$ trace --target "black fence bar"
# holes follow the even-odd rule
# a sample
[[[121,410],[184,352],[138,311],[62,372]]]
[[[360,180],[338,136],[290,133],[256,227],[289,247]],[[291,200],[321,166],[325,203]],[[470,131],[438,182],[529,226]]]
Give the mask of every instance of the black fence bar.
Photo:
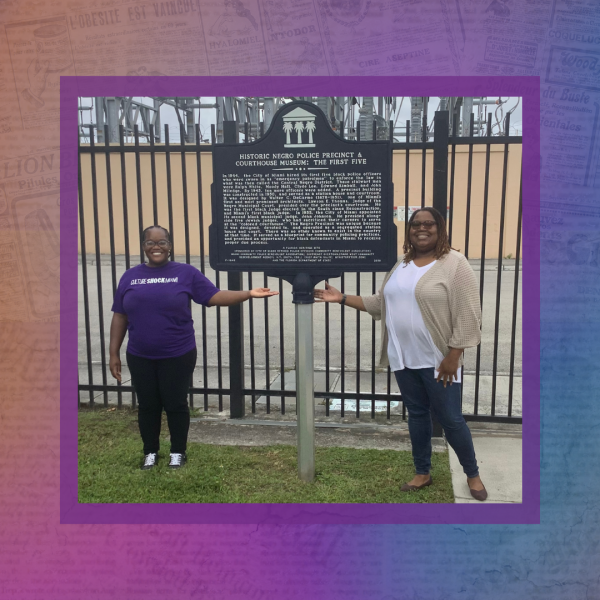
[[[184,222],[184,238],[186,262],[189,265],[191,261],[190,249],[189,228],[189,211],[187,187],[187,174],[186,155],[189,151],[185,143],[185,138],[186,138],[184,126],[180,125],[180,137],[182,149],[181,154],[181,163],[182,185],[183,202]]]
[[[117,286],[116,275],[115,246],[114,225],[113,201],[112,192],[112,179],[110,155],[106,153],[106,163],[107,191],[107,202],[109,222],[109,238],[111,261],[111,272],[113,297]],[[106,124],[104,128],[105,144],[109,146],[108,127]]]
[[[389,365],[388,364],[387,371],[387,393],[388,399],[391,395],[391,369]],[[388,402],[387,407],[387,416],[386,414],[388,421],[391,417],[391,404],[392,403]],[[403,417],[401,418],[405,419],[406,417],[405,413],[403,411]],[[404,408],[404,403],[403,405],[403,410]]]
[[[136,175],[137,196],[138,204],[138,223],[139,233],[138,237],[140,246],[140,263],[144,262],[144,255],[141,243],[142,235],[144,230],[143,209],[142,189],[141,180],[140,150],[139,141],[139,134],[138,125],[134,126],[135,153]]]
[[[325,317],[325,387],[328,392],[331,384],[330,381],[330,316],[329,303],[324,303]],[[330,401],[327,397],[325,406],[326,416],[330,416]],[[325,281],[329,284],[329,279]]]
[[[189,209],[187,187],[187,174],[186,155],[191,151],[186,145],[186,132],[184,126],[180,124],[180,141],[182,149],[181,154],[181,165],[182,185],[184,224],[184,238],[186,261],[187,265],[191,263],[189,224]],[[190,376],[190,389],[188,393],[190,407],[194,409],[193,372]],[[190,302],[190,311],[191,309],[191,299]]]
[[[469,252],[469,244],[470,222],[471,199],[472,179],[473,151],[473,143],[469,143],[468,162],[467,188],[466,205],[466,212],[465,235],[465,257],[468,258]],[[474,114],[470,114],[470,131],[473,132],[474,122]]]
[[[459,119],[453,119],[453,132],[451,148],[452,152],[451,156],[450,179],[449,204],[448,227],[449,244],[452,246],[452,239],[454,216],[453,210],[454,208],[454,195],[455,173],[456,146],[455,142],[458,120]]]
[[[150,148],[151,172],[152,196],[153,208],[153,224],[158,226],[158,210],[157,197],[156,174],[155,153],[154,125],[150,124],[149,128]]]
[[[285,404],[285,350],[284,346],[285,342],[284,331],[284,316],[283,293],[283,281],[280,277],[279,282],[279,294],[278,298],[279,314],[279,330],[280,352],[280,371],[281,393],[281,414],[285,414],[286,409]]]
[[[237,305],[228,307],[229,363],[230,369],[230,418],[242,418],[245,414],[245,403],[243,393],[244,385],[244,323],[242,305]],[[228,281],[228,290],[237,291],[242,290],[242,272],[228,272],[227,283]]]
[[[244,327],[243,308],[241,304],[228,307],[229,364],[230,368],[230,418],[243,418],[245,414],[245,400],[243,392],[245,385],[244,378],[245,374],[244,365]],[[225,144],[239,144],[239,139],[236,121],[223,121],[223,138]],[[227,272],[227,290],[238,291],[243,290],[243,278],[241,272]]]
[[[496,145],[513,144],[522,144],[522,136],[497,136],[491,137],[489,142],[486,137],[474,136],[457,136],[449,138],[450,143],[459,146],[474,144],[480,144],[485,143],[487,146],[488,142],[492,146]],[[471,115],[472,118],[475,115]]]
[[[425,142],[427,142],[427,117],[428,116],[424,115],[422,125],[422,140],[423,144],[422,153],[422,159],[421,182],[421,207],[422,209],[425,205],[426,173],[427,152],[427,148],[425,146]]]
[[[416,150],[414,151],[423,150],[433,150],[434,146],[433,141],[429,142],[425,142],[419,141],[417,142],[411,141],[409,142],[395,142],[391,145],[393,150],[405,150],[407,147],[411,150]]]
[[[86,351],[88,375],[88,384],[93,387],[93,368],[92,363],[91,332],[89,306],[86,244],[84,211],[82,183],[81,154],[78,154],[78,194],[80,233],[81,254],[82,268],[82,279],[84,303],[84,318],[86,338]],[[89,397],[90,406],[94,405],[93,389],[90,386]],[[93,131],[90,127],[90,139],[93,135]],[[78,389],[82,389],[80,385]]]
[[[134,151],[137,189],[137,198],[140,233],[147,223],[143,223],[143,191],[141,185],[141,178],[152,177],[152,210],[155,223],[165,201],[157,192],[160,171],[156,171],[156,160],[163,160],[156,157],[157,153],[164,154],[166,163],[167,187],[166,203],[169,211],[169,228],[173,238],[175,235],[173,221],[173,201],[178,201],[173,196],[173,185],[177,186],[173,178],[180,176],[173,173],[171,167],[171,152],[181,153],[182,167],[181,175],[183,184],[186,258],[187,262],[191,261],[189,211],[186,168],[186,158],[191,152],[195,152],[198,188],[198,202],[199,212],[198,223],[200,238],[200,269],[205,272],[206,243],[204,237],[201,153],[211,151],[215,142],[215,130],[211,127],[212,144],[200,144],[199,129],[196,125],[196,144],[187,143],[181,129],[181,144],[171,145],[169,141],[168,126],[165,126],[165,144],[156,144],[153,136],[148,144],[141,146],[139,142],[139,131],[134,130],[135,144],[131,146],[124,146],[124,130],[120,126],[120,144],[114,145],[107,144],[82,146],[79,161],[81,166],[81,155],[90,154],[92,168],[96,167],[96,154],[104,154],[106,163],[107,195],[102,200],[102,205],[97,195],[94,219],[95,230],[99,228],[98,210],[102,216],[108,209],[110,242],[110,258],[111,265],[108,256],[103,255],[101,259],[105,266],[110,266],[114,292],[117,279],[116,255],[114,233],[114,224],[117,217],[114,205],[115,192],[112,188],[112,177],[110,159],[110,154],[115,151],[120,152],[121,166],[121,181],[123,200],[123,216],[126,266],[130,268],[131,253],[128,220],[129,203],[127,197],[127,168],[126,154]],[[269,336],[270,320],[277,317],[268,307],[268,301],[264,300],[264,317],[265,343],[264,348],[265,390],[257,389],[257,369],[262,367],[257,363],[262,362],[262,352],[257,345],[257,330],[255,319],[258,315],[253,305],[249,305],[248,313],[250,333],[250,387],[246,388],[243,382],[238,386],[223,387],[222,332],[220,308],[213,311],[202,307],[202,343],[203,383],[199,386],[192,385],[190,389],[190,400],[193,404],[193,394],[204,394],[204,410],[209,409],[209,395],[214,394],[219,396],[219,410],[223,411],[223,396],[228,395],[231,400],[232,387],[238,387],[241,401],[245,402],[246,397],[251,400],[253,413],[259,410],[257,398],[263,395],[266,399],[266,411],[270,413],[270,397],[281,397],[281,413],[285,415],[286,399],[295,397],[295,390],[285,390],[286,372],[292,365],[285,365],[285,337],[289,332],[284,320],[283,294],[279,296],[279,344],[278,369],[281,382],[281,389],[271,389],[271,375],[270,354],[274,351],[271,347]],[[361,418],[360,400],[370,401],[371,405],[370,415],[372,419],[376,417],[376,402],[385,401],[387,406],[387,418],[406,418],[406,411],[403,403],[398,411],[391,412],[392,402],[402,401],[392,380],[391,371],[387,368],[387,392],[376,393],[377,349],[375,341],[378,325],[373,321],[370,326],[371,332],[371,381],[369,393],[361,391],[361,357],[362,353],[361,345],[368,343],[361,328],[363,320],[358,312],[356,319],[356,345],[352,342],[352,349],[356,348],[356,391],[347,391],[346,376],[355,366],[346,365],[346,311],[341,306],[340,323],[340,343],[341,357],[339,378],[333,379],[331,365],[331,345],[335,338],[332,334],[330,320],[332,307],[324,305],[325,320],[325,391],[315,390],[315,397],[324,399],[325,414],[331,415],[331,398],[341,398],[341,417],[345,417],[345,402],[349,400],[356,401],[355,417]],[[474,161],[474,146],[486,144],[486,181],[484,195],[483,232],[480,283],[480,294],[483,299],[483,281],[485,266],[485,240],[488,212],[495,215],[498,208],[494,207],[489,199],[490,155],[490,146],[503,143],[506,151],[507,144],[520,144],[522,140],[519,136],[501,136],[491,137],[490,132],[490,122],[485,137],[473,136],[462,138],[457,136],[455,124],[451,136],[446,128],[447,143],[444,150],[447,162],[449,152],[452,152],[451,165],[446,165],[446,186],[450,187],[448,223],[449,235],[457,236],[454,220],[457,215],[455,203],[456,194],[455,185],[458,175],[459,156],[457,157],[456,146],[468,144],[469,155],[468,163],[466,209],[465,246],[464,253],[468,258],[470,231],[477,231],[480,225],[479,214],[475,220],[472,214],[472,184]],[[94,341],[91,337],[89,280],[87,266],[86,253],[84,200],[82,193],[83,182],[79,181],[79,197],[82,258],[82,277],[84,309],[88,321],[86,329],[86,348],[88,352],[88,383],[79,385],[79,393],[90,393],[90,404],[94,403],[93,393],[102,392],[105,397],[105,405],[108,393],[116,392],[121,406],[120,393],[132,393],[132,404],[136,405],[132,386],[125,383],[121,386],[115,382],[110,385],[103,378],[103,383],[94,384],[92,353]],[[491,414],[481,414],[477,403],[472,415],[465,415],[468,420],[518,423],[522,418],[513,416],[514,409],[513,388],[515,368],[516,323],[518,306],[521,217],[521,197],[519,203],[517,253],[515,271],[513,315],[511,330],[511,360],[509,378],[509,387],[508,414],[498,414],[494,399],[496,395],[494,386],[492,390],[492,403]],[[427,141],[427,122],[424,123],[421,141],[410,142],[410,121],[407,122],[406,139],[401,142],[390,142],[393,148],[405,152],[406,177],[404,183],[405,231],[409,214],[410,202],[410,152],[420,151],[422,159],[432,149],[435,164],[435,142],[440,133],[438,124],[434,121],[434,142]],[[207,345],[208,336],[207,331],[210,322],[214,324],[216,319],[217,331],[217,386],[209,386],[209,359]],[[493,386],[497,383],[498,372],[499,323],[496,316],[494,337]],[[506,157],[503,175],[503,205],[501,209],[501,232],[508,216],[505,200],[508,188]],[[433,175],[428,175],[423,172],[423,166],[427,164],[421,160],[421,200],[423,204],[426,185],[432,184],[432,178],[436,176],[436,169],[434,164]],[[481,367],[481,354],[478,358],[475,376],[476,382],[476,396],[481,394],[479,378]],[[496,291],[496,314],[497,316],[500,298],[498,295],[502,277],[499,273]],[[356,274],[356,293],[360,295],[363,287],[360,274]],[[371,285],[366,285],[376,294],[377,274],[372,274]],[[100,269],[98,257],[101,248],[96,234],[95,261]],[[102,349],[102,355],[104,359],[103,374],[105,379],[107,374],[105,353]],[[254,279],[253,274],[248,274],[248,284],[251,289]],[[342,277],[341,291],[346,290],[345,281],[345,273]],[[217,287],[220,287],[220,272],[215,274]],[[361,138],[360,122],[357,127],[357,139]],[[377,125],[373,123],[373,139],[377,134]],[[498,257],[498,262],[501,266],[502,247]],[[283,292],[283,283],[279,280],[279,291]],[[264,276],[265,287],[269,287],[267,276]],[[149,158],[140,159],[142,154],[150,154]],[[249,128],[246,124],[245,129],[250,137]],[[502,246],[503,238],[498,242]],[[143,252],[139,256],[143,261]],[[244,331],[240,326],[238,332]],[[86,211],[90,212],[89,205]],[[102,308],[99,313],[103,315]],[[102,337],[108,332],[103,332]]]
[[[218,402],[219,412],[223,412],[223,395],[225,391],[223,389],[222,364],[222,345],[221,338],[222,340],[221,315],[221,307],[217,305],[216,310],[217,345],[217,365],[218,387],[219,391],[218,394]],[[215,124],[211,124],[211,133],[212,145],[216,144],[216,129]],[[220,289],[220,271],[215,271],[215,286]],[[204,383],[207,385],[208,381]]]
[[[254,306],[251,299],[248,306],[249,314],[249,323],[250,343],[249,347],[250,351],[250,363],[251,385],[252,390],[256,388],[255,367],[254,329]],[[253,392],[251,400],[252,413],[256,413],[256,402],[257,396]],[[248,272],[248,289],[253,289],[252,272]],[[244,398],[242,394],[242,402],[244,402]]]
[[[522,170],[521,175],[519,198],[518,219],[517,230],[517,242],[515,262],[515,272],[512,321],[511,328],[511,345],[510,364],[509,381],[508,404],[508,415],[512,416],[513,393],[514,371],[516,331],[519,281],[520,252],[521,246],[522,205]]]
[[[265,334],[265,377],[266,383],[265,387],[270,391],[270,345],[269,322],[269,313],[268,298],[263,299],[264,312]],[[270,396],[266,395],[266,410],[267,414],[270,414]],[[263,287],[269,288],[268,277],[264,274],[264,283]]]
[[[198,193],[199,221],[200,266],[201,273],[205,275],[205,248],[204,225],[204,208],[202,186],[202,172],[200,146],[200,135],[199,124],[195,125],[197,185]],[[208,386],[208,362],[207,339],[207,325],[206,327],[207,313],[206,306],[201,305],[202,325],[202,363],[204,387]],[[204,391],[203,406],[205,411],[208,411],[208,393]]]
[[[122,151],[118,146],[113,146],[108,147],[102,146],[96,146],[96,150],[92,151],[89,146],[81,146],[81,154],[100,153],[125,153],[125,154],[138,152],[134,146],[125,146]],[[154,144],[154,151],[158,153],[162,153],[166,151],[166,146],[170,145],[170,151],[175,153],[185,151],[189,151],[191,144],[167,144],[168,138],[165,138],[165,144]],[[200,144],[200,151],[203,152],[212,153],[212,144]],[[150,145],[146,146],[141,146],[139,151],[143,154],[147,153],[151,153]]]
[[[360,327],[361,310],[356,310],[356,374],[356,383],[355,388],[358,394],[360,391],[360,364],[361,350]],[[356,295],[360,297],[360,273],[356,273]],[[356,406],[356,417],[360,418],[360,403],[357,399]]]
[[[389,407],[392,402],[402,402],[401,395],[396,393],[392,394],[381,393],[375,394],[351,392],[346,392],[345,394],[348,400],[358,400],[359,396],[362,400],[372,401],[371,400],[388,402],[388,419],[390,418]],[[522,424],[522,417],[505,416],[497,415],[493,418],[489,415],[482,414],[478,415],[472,414],[464,414],[465,420],[469,421],[510,423],[517,424]],[[116,391],[116,385],[104,386],[100,384],[93,385],[79,384],[79,391]],[[225,388],[213,388],[195,387],[191,390],[196,394],[200,394],[206,392],[215,395],[219,393],[227,394],[229,390]],[[283,393],[279,390],[255,389],[243,389],[244,393],[247,395],[254,393],[264,395],[274,395],[279,396]],[[337,397],[338,392],[324,392],[314,391],[315,398],[326,398]],[[296,394],[296,390],[288,390],[282,394],[287,398],[295,398]],[[122,392],[129,392],[133,391],[132,385],[122,385]],[[391,372],[387,374],[391,381]]]
[[[345,305],[341,303],[340,308],[340,349],[341,353],[340,370],[340,392],[341,405],[340,414],[342,418],[345,416],[345,363],[344,359],[345,353]],[[341,283],[340,290],[342,294],[345,293],[345,274],[341,273]]]
[[[404,224],[404,239],[407,240],[408,231],[409,209],[409,190],[410,168],[410,149],[409,145],[410,141],[410,120],[406,120],[406,137],[405,160],[405,201]]]
[[[502,275],[503,258],[505,210],[506,202],[506,194],[508,163],[509,145],[505,144],[504,148],[500,215],[499,238],[499,244],[497,270],[496,297],[494,337],[492,383],[491,408],[491,414],[495,416],[496,400],[497,369],[498,353],[499,322],[500,320],[500,299]],[[505,118],[505,130],[508,131],[510,126],[510,113]],[[518,272],[515,272],[515,277],[518,277]]]
[[[375,395],[376,384],[376,380],[375,376],[376,372],[376,323],[374,319],[372,319],[371,328],[371,393]],[[373,296],[377,293],[376,284],[376,273],[372,273],[372,283],[371,292]],[[375,401],[371,400],[371,418],[375,419]]]
[[[165,160],[167,184],[168,221],[172,247],[171,260],[174,261],[176,252],[176,244],[173,220],[172,182],[169,133],[169,125],[165,124],[164,128],[165,134]]]
[[[222,362],[222,334],[221,311],[221,307],[217,305],[216,310],[217,345],[217,360],[218,382],[218,389],[220,390],[218,396],[218,402],[219,412],[223,412],[223,392],[224,394],[223,385]],[[220,271],[215,271],[215,286],[220,289]],[[208,381],[204,383],[207,385]]]
[[[495,136],[489,141],[490,145],[517,144],[522,144],[522,136]],[[458,136],[455,138],[450,138],[450,142],[457,145],[481,144],[484,137],[480,136]],[[411,149],[416,150],[433,149],[433,142],[425,141],[415,141],[410,143]],[[96,150],[93,153],[121,153],[119,146],[111,146],[107,148],[104,146],[96,146]],[[190,144],[170,144],[171,152],[175,153],[189,150]],[[212,153],[212,144],[200,144],[200,152]],[[166,140],[164,144],[154,144],[155,152],[165,152]],[[392,142],[393,149],[404,149],[406,145],[404,142]],[[130,146],[126,146],[122,151],[126,154],[136,152],[135,147]],[[90,146],[81,146],[81,154],[91,154]],[[141,147],[140,149],[141,153],[150,153],[149,148]],[[357,130],[361,124],[357,123]]]
[[[116,258],[115,247],[114,224],[112,189],[112,177],[110,159],[110,154],[106,153],[106,163],[107,191],[107,198],[109,225],[109,238],[111,262],[112,296],[114,298],[117,286],[116,275]],[[122,393],[120,388],[121,382],[117,381],[117,399],[118,407],[122,407]],[[108,126],[104,125],[104,132],[105,145],[109,145]]]
[[[128,210],[126,175],[126,168],[125,155],[123,151],[124,147],[124,129],[123,125],[119,125],[119,148],[121,151],[120,158],[122,189],[123,210],[124,232],[125,268],[130,269],[129,227]]]
[[[204,210],[202,184],[202,170],[201,163],[200,140],[200,135],[199,124],[195,124],[195,129],[196,149],[195,147],[196,157],[197,181],[199,216],[199,231],[200,253],[200,269],[203,274],[205,273],[205,248],[204,225]]]
[[[433,207],[447,220],[448,178],[448,163],[449,111],[436,111],[434,118],[434,139],[433,162]]]
[[[93,217],[95,242],[96,272],[98,303],[98,315],[100,346],[100,353],[102,372],[102,381],[104,386],[107,386],[107,377],[105,347],[104,323],[102,283],[100,243],[99,216],[97,192],[96,155],[92,153],[91,160],[91,181],[92,185]],[[108,407],[108,392],[104,390],[103,395],[104,401],[104,405]],[[90,146],[95,147],[94,136],[90,134]]]
[[[489,174],[491,149],[489,145],[486,146],[486,161],[484,185],[483,221],[481,250],[480,259],[480,303],[483,309],[483,300],[485,273],[486,239],[487,227],[488,200],[489,194]],[[478,413],[479,390],[480,378],[481,354],[481,343],[477,346],[475,391],[474,404],[474,414]],[[491,132],[492,114],[489,112],[487,126],[487,137],[491,138]]]
[[[125,264],[126,271],[131,267],[131,255],[129,241],[129,222],[128,211],[127,188],[126,165],[125,153],[122,151],[125,147],[125,131],[123,125],[119,125],[119,137],[120,161],[122,185],[123,214],[124,236]],[[132,407],[135,408],[136,404],[136,394],[132,387],[131,396]]]

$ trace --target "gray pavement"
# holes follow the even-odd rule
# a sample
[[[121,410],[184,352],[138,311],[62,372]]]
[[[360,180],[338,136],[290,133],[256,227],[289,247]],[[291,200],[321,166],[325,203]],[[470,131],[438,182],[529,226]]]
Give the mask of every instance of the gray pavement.
[[[475,429],[472,434],[481,478],[488,493],[487,503],[522,503],[522,441],[520,433],[516,431],[512,434],[508,431],[490,433]],[[449,448],[450,463],[453,487],[456,503],[479,503],[470,494],[464,473],[453,450]]]

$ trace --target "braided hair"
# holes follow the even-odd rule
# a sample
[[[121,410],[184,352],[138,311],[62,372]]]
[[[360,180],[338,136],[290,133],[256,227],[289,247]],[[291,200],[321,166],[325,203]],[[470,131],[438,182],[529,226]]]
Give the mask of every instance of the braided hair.
[[[144,240],[145,242],[146,234],[147,232],[152,229],[161,229],[166,235],[168,241],[171,242],[171,239],[169,231],[165,228],[161,226],[157,225],[152,225],[143,230],[141,238],[143,244]]]
[[[436,224],[438,237],[434,254],[436,260],[441,258],[450,252],[451,248],[449,241],[444,218],[434,207],[424,207],[413,212],[409,220],[407,225],[403,250],[405,254],[403,261],[406,265],[415,258],[415,252],[410,240],[410,235],[411,223],[414,221],[417,214],[423,211],[427,211],[432,215]]]

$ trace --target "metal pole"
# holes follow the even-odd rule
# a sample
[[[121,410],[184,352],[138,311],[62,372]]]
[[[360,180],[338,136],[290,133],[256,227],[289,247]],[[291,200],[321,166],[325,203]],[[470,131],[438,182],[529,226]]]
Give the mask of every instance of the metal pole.
[[[98,144],[105,142],[104,137],[104,127],[105,123],[104,112],[104,97],[95,97],[96,128],[98,139]],[[93,134],[93,129],[89,129],[91,137]]]
[[[108,124],[109,136],[109,142],[118,142],[119,140],[118,132],[119,120],[119,114],[120,98],[116,97],[106,97],[106,123]]]
[[[297,273],[292,282],[292,293],[295,306],[295,330],[296,344],[295,348],[296,368],[296,401],[298,445],[298,466],[299,478],[306,482],[313,482],[315,473],[314,442],[315,435],[314,416],[314,366],[313,343],[313,298],[314,281],[312,277],[306,273]]]
[[[314,366],[313,343],[313,304],[295,304],[296,353],[296,391],[297,413],[298,443],[298,470],[300,479],[307,482],[313,482],[315,471],[315,456],[314,398]]]
[[[245,414],[245,397],[243,392],[245,385],[244,354],[244,316],[241,304],[228,307],[229,330],[230,388],[230,418],[243,418]],[[239,139],[236,121],[223,120],[223,135],[225,143],[234,144],[239,143]],[[228,290],[238,291],[243,289],[243,280],[241,272],[227,272],[227,279]]]
[[[275,97],[265,97],[264,102],[264,125],[266,131],[270,126],[275,113]]]
[[[411,109],[411,140],[409,141],[416,142],[421,141],[422,113],[423,109],[423,99],[420,97],[410,97]]]
[[[460,135],[465,137],[469,137],[473,135],[471,124],[471,115],[473,111],[473,97],[464,97],[463,101],[464,105],[463,111],[462,128]]]

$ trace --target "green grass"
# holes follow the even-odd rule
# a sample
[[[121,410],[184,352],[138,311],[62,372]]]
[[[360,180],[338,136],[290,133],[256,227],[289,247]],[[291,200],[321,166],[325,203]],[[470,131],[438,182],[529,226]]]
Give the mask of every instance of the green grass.
[[[180,470],[168,470],[168,430],[165,419],[163,423],[158,466],[145,472],[140,469],[143,458],[141,441],[137,424],[137,412],[129,410],[81,409],[79,415],[79,502],[88,503],[454,503],[447,452],[433,454],[432,474],[436,484],[417,492],[401,493],[399,486],[412,478],[414,471],[410,453],[403,451],[362,450],[345,448],[316,448],[316,479],[309,484],[299,480],[297,472],[297,452],[295,446],[238,447],[188,443],[188,463]]]

